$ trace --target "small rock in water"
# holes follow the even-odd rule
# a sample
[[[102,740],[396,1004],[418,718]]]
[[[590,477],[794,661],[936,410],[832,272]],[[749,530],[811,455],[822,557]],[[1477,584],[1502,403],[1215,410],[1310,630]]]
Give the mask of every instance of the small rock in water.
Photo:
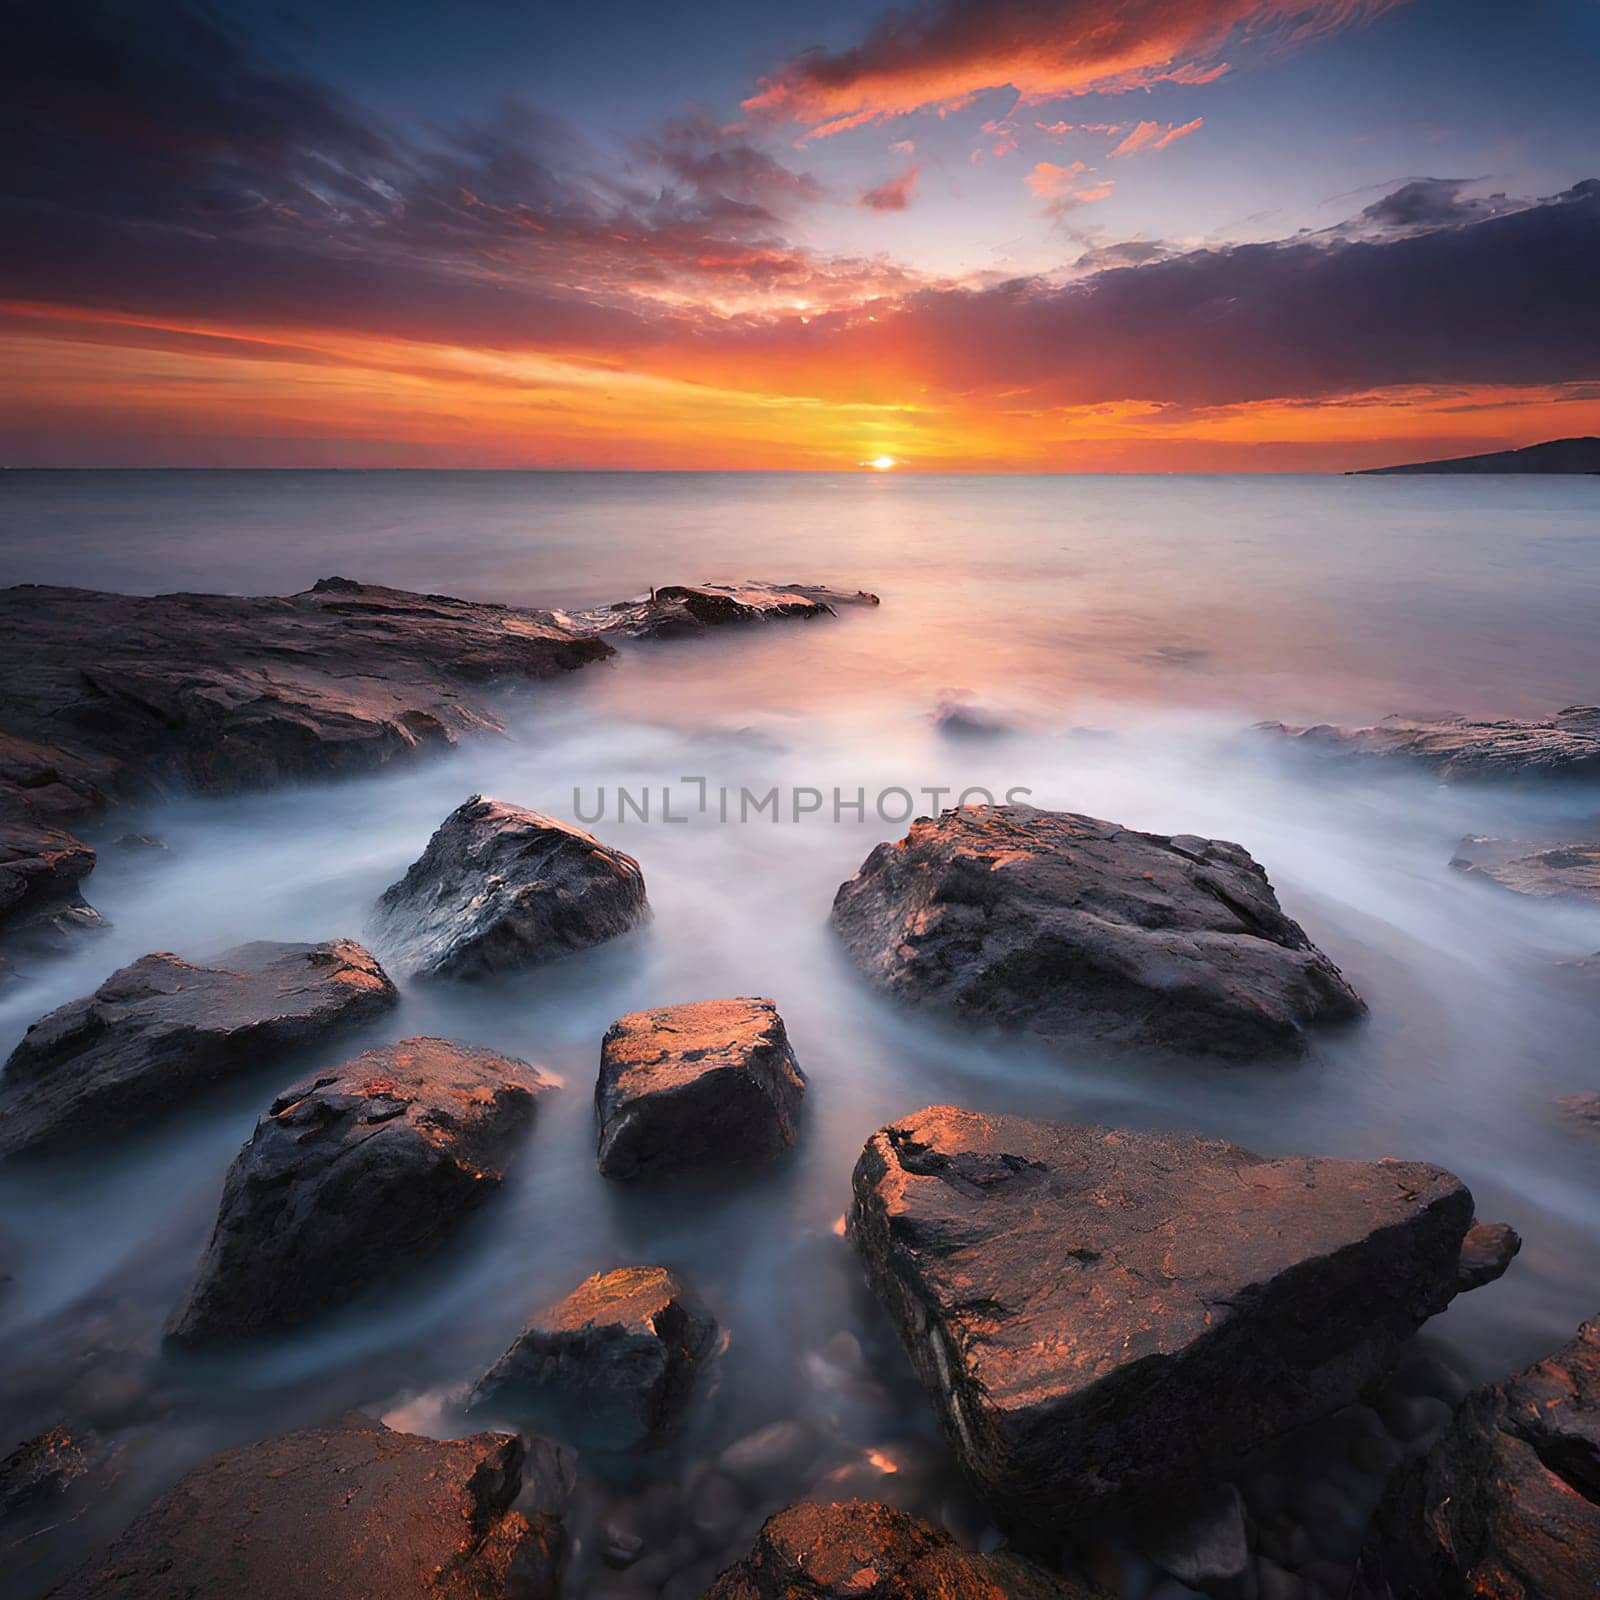
[[[22,1442],[0,1462],[0,1520],[18,1512],[63,1494],[90,1470],[96,1456],[102,1452],[101,1442],[91,1434],[75,1433],[61,1425]]]
[[[114,973],[91,995],[64,1005],[33,1024],[11,1054],[0,1082],[0,1155],[81,1143],[183,1110],[196,1097],[342,1028],[365,1022],[397,1004],[399,994],[372,954],[354,941],[342,939],[316,944],[256,942],[231,949],[202,965],[166,952],[150,954]]]
[[[1449,866],[1465,875],[1488,881],[1515,893],[1544,899],[1600,900],[1600,841],[1554,842],[1471,836],[1460,841]]]
[[[818,1442],[815,1430],[796,1418],[773,1423],[730,1444],[718,1456],[720,1469],[758,1493],[800,1477],[817,1454]]]
[[[946,698],[939,703],[933,714],[934,725],[940,734],[952,740],[974,742],[992,741],[1006,737],[1015,731],[1010,724],[997,714],[983,707],[959,698]]]
[[[404,1266],[423,1260],[495,1192],[534,1119],[537,1097],[551,1087],[536,1069],[518,1060],[440,1039],[414,1038],[376,1049],[304,1081],[276,1099],[227,1173],[217,1221],[188,1296],[169,1324],[169,1336],[182,1343],[251,1335],[296,1325]]]
[[[800,1502],[777,1513],[763,1525],[752,1552],[718,1576],[702,1600],[1090,1600],[1101,1592],[1080,1580],[1054,1573],[1008,1551],[984,1556],[961,1550],[944,1530],[906,1512],[880,1503],[857,1500],[832,1504]]]
[[[370,1418],[353,1413],[331,1428],[310,1428],[219,1454],[194,1469],[127,1529],[108,1551],[52,1593],[56,1600],[312,1600],[341,1596],[381,1596],[391,1600],[426,1594],[446,1600],[557,1600],[561,1565],[566,1553],[565,1502],[549,1490],[560,1474],[530,1475],[529,1467],[550,1446],[496,1433],[443,1442],[390,1431]]]
[[[1347,1404],[1387,1369],[1402,1341],[1458,1293],[1461,1246],[1472,1220],[1472,1196],[1451,1173],[1424,1163],[1261,1157],[1219,1140],[992,1117],[946,1107],[930,1109],[879,1130],[856,1165],[850,1234],[970,1479],[1004,1526],[1053,1530],[1230,1470],[1272,1439]]]
[[[1516,1230],[1506,1224],[1475,1224],[1468,1232],[1463,1242],[1458,1271],[1460,1290],[1464,1292],[1495,1281],[1503,1275],[1521,1249],[1522,1241]]]
[[[1244,1503],[1236,1487],[1226,1483],[1210,1491],[1192,1495],[1174,1495],[1172,1503],[1159,1513],[1147,1513],[1139,1523],[1138,1542],[1145,1555],[1171,1576],[1192,1587],[1204,1590],[1236,1581],[1243,1576],[1251,1562]]]
[[[601,1449],[636,1450],[660,1443],[679,1421],[705,1360],[713,1353],[718,1329],[714,1318],[671,1272],[655,1267],[633,1267],[594,1275],[562,1300],[537,1314],[507,1351],[474,1388],[469,1405],[474,1409],[536,1416],[543,1425]]]
[[[914,823],[904,840],[879,846],[836,895],[831,921],[857,964],[874,984],[897,998],[953,1011],[967,1020],[1028,1030],[1055,1042],[1089,1037],[1109,1043],[1240,1058],[1305,1050],[1310,1027],[1357,1017],[1365,1007],[1333,964],[1282,911],[1262,868],[1238,845],[1193,837],[1144,834],[1085,816],[998,806],[952,810]]]
[[[379,900],[374,922],[375,938],[394,953],[399,969],[414,977],[459,979],[523,968],[593,946],[627,932],[648,917],[643,877],[637,862],[578,827],[555,818],[479,795],[470,798],[439,826],[421,857]]]
[[[613,1023],[605,1037],[596,1094],[599,1169],[610,1179],[640,1179],[691,1169],[757,1163],[781,1154],[794,1143],[806,1080],[797,1065],[782,1019],[770,999],[743,998],[678,1005],[630,1014]]]

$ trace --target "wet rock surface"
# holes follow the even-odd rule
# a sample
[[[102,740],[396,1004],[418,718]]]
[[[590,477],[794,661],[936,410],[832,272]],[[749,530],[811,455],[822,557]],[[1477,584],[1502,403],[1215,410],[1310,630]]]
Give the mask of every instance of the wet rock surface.
[[[1497,781],[1562,778],[1590,778],[1600,774],[1600,706],[1573,706],[1547,718],[1482,721],[1458,717],[1427,719],[1394,716],[1366,729],[1348,730],[1329,725],[1298,727],[1277,723],[1260,723],[1256,732],[1281,741],[1308,755],[1412,763],[1448,781]]]
[[[342,1028],[367,1021],[398,1003],[398,993],[372,954],[352,940],[334,940],[316,944],[259,942],[238,946],[201,965],[162,951],[145,956],[116,972],[91,995],[64,1005],[33,1024],[9,1057],[0,1084],[0,1156],[87,1142],[181,1110],[207,1091]]]
[[[1557,898],[1591,901],[1600,900],[1600,841],[1547,841],[1470,836],[1459,843],[1449,865],[1466,876],[1487,881],[1519,894],[1541,898]]]
[[[839,603],[877,603],[873,597],[795,585],[667,586],[650,599],[579,613],[512,607],[404,591],[333,576],[296,595],[276,597],[181,594],[134,596],[55,586],[23,585],[0,590],[0,936],[43,907],[80,904],[76,886],[93,866],[93,853],[70,829],[128,796],[181,789],[228,791],[362,772],[454,744],[463,735],[501,727],[488,695],[499,685],[549,679],[614,655],[610,638],[668,638],[726,624],[831,614]],[[46,950],[91,922],[80,913],[62,926],[47,930]]]
[[[101,1445],[93,1436],[83,1437],[59,1425],[21,1443],[0,1462],[0,1524],[18,1514],[60,1496],[90,1471]]]
[[[671,1273],[658,1267],[630,1267],[593,1275],[562,1300],[536,1314],[509,1349],[475,1386],[470,1401],[472,1410],[538,1420],[557,1434],[606,1450],[635,1450],[660,1443],[679,1422],[704,1364],[714,1352],[717,1322],[692,1292]]]
[[[187,1298],[169,1323],[168,1334],[181,1344],[256,1334],[293,1326],[436,1250],[470,1213],[493,1196],[534,1119],[537,1097],[550,1086],[535,1068],[512,1058],[439,1039],[414,1038],[371,1051],[301,1082],[274,1102],[227,1173],[216,1223]]]
[[[1099,1592],[1086,1583],[1053,1573],[1010,1552],[982,1555],[960,1549],[945,1530],[888,1505],[857,1500],[839,1504],[799,1503],[781,1511],[765,1522],[750,1554],[721,1574],[705,1593],[704,1600],[959,1600],[1086,1600]]]
[[[1365,1550],[1355,1593],[1373,1600],[1464,1600],[1471,1595],[1573,1600],[1594,1595],[1600,1571],[1600,1322],[1588,1322],[1564,1348],[1505,1381],[1470,1395],[1432,1451],[1399,1472],[1378,1512]]]
[[[853,959],[872,982],[895,998],[937,1006],[973,1021],[1028,1030],[1052,1040],[1079,1038],[1238,1058],[1305,1049],[1308,1028],[1357,1017],[1365,1007],[1333,964],[1282,911],[1264,872],[1239,845],[1194,837],[1145,834],[1083,816],[1016,806],[945,811],[937,820],[917,820],[902,841],[880,845],[836,895],[831,920]]]
[[[448,1442],[391,1431],[369,1417],[352,1414],[330,1428],[309,1428],[214,1456],[186,1476],[131,1525],[103,1555],[52,1592],[56,1600],[233,1600],[248,1594],[279,1600],[324,1600],[330,1596],[441,1596],[448,1600],[556,1600],[565,1546],[558,1474],[535,1471],[529,1445],[517,1437],[487,1433]]]
[[[418,978],[461,978],[519,969],[587,948],[623,934],[647,918],[648,906],[642,873],[635,859],[607,846],[581,828],[535,811],[475,794],[447,818],[405,876],[381,896],[374,921],[375,939],[403,971]]]
[[[1476,1224],[1468,1230],[1463,1242],[1458,1267],[1458,1286],[1462,1293],[1497,1280],[1505,1273],[1521,1249],[1522,1241],[1516,1230],[1505,1224]]]
[[[1402,1341],[1457,1293],[1463,1240],[1473,1219],[1471,1195],[1452,1174],[1423,1163],[1262,1158],[1230,1144],[1183,1134],[1136,1133],[932,1108],[876,1133],[856,1167],[849,1233],[977,1493],[1008,1527],[1049,1530],[1151,1499],[1172,1485],[1221,1475],[1274,1438],[1346,1404],[1384,1372]]]
[[[806,1081],[796,1061],[783,1021],[771,1000],[750,997],[676,1005],[630,1014],[613,1023],[605,1036],[596,1093],[599,1168],[608,1178],[639,1179],[692,1169],[753,1164],[778,1156],[794,1144]]]
[[[665,585],[652,590],[646,597],[572,615],[573,620],[600,633],[636,639],[668,639],[695,635],[719,628],[784,619],[813,620],[835,614],[841,606],[878,606],[878,597],[864,591],[847,591],[797,584],[781,585],[751,580],[743,584]]]

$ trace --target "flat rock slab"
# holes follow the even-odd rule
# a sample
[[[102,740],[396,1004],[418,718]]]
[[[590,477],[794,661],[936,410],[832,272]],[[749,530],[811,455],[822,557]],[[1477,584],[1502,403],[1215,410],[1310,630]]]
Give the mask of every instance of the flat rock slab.
[[[1164,837],[1079,815],[1003,806],[951,810],[913,823],[904,840],[880,845],[836,895],[831,920],[853,959],[874,984],[899,999],[932,1005],[984,1024],[1024,1028],[1057,1043],[1078,1039],[1238,1058],[1304,1050],[1309,1028],[1358,1016],[1365,1007],[1335,966],[1282,911],[1263,871],[1239,845],[1188,836]]]
[[[714,629],[777,620],[811,620],[834,615],[841,606],[878,606],[878,597],[865,591],[841,591],[824,586],[782,585],[752,580],[743,584],[666,585],[655,589],[646,597],[571,615],[576,624],[603,634],[638,639],[666,639],[695,635]]]
[[[1600,841],[1548,841],[1470,836],[1459,842],[1449,866],[1470,877],[1486,880],[1513,892],[1534,897],[1600,901]]]
[[[542,1427],[602,1450],[635,1450],[658,1444],[670,1434],[680,1419],[701,1369],[714,1350],[718,1330],[714,1318],[673,1274],[658,1267],[631,1267],[594,1275],[562,1300],[538,1313],[472,1392],[470,1407],[539,1421]]]
[[[1280,723],[1259,723],[1257,731],[1310,755],[1414,764],[1446,781],[1513,781],[1600,776],[1600,706],[1574,706],[1542,719],[1473,720],[1455,717],[1424,719],[1394,716],[1368,728],[1349,730],[1330,725],[1290,726]]]
[[[91,995],[64,1005],[32,1025],[8,1059],[0,1084],[0,1155],[65,1146],[123,1132],[133,1125],[182,1111],[205,1092],[338,1030],[367,1021],[398,1003],[397,991],[375,958],[355,941],[339,939],[315,944],[256,942],[232,948],[203,965],[163,952],[148,955],[116,972]]]
[[[427,1595],[446,1600],[556,1600],[566,1545],[559,1472],[547,1471],[516,1436],[483,1433],[459,1440],[439,1441],[391,1431],[371,1418],[353,1414],[331,1428],[309,1428],[217,1455],[194,1469],[132,1524],[103,1556],[52,1592],[55,1600],[328,1600],[332,1597],[379,1596],[394,1600]]]
[[[676,1005],[627,1015],[612,1024],[605,1037],[596,1094],[599,1168],[608,1178],[638,1179],[687,1170],[757,1163],[780,1155],[794,1144],[806,1081],[794,1057],[782,1018],[771,1000],[750,997]]]
[[[1590,1600],[1600,1588],[1600,1322],[1588,1322],[1565,1347],[1504,1382],[1471,1394],[1428,1455],[1401,1467],[1376,1515],[1354,1593],[1383,1600],[1465,1600],[1472,1595],[1527,1600]]]
[[[946,1531],[902,1510],[875,1502],[852,1501],[840,1504],[798,1503],[779,1512],[765,1522],[751,1552],[717,1578],[702,1600],[1089,1600],[1100,1592],[1084,1582],[1051,1572],[1009,1552],[983,1556],[960,1549]]]
[[[1452,1174],[1424,1163],[1261,1157],[1231,1144],[1184,1134],[1137,1133],[933,1108],[878,1131],[856,1165],[849,1232],[978,1494],[1008,1526],[1053,1529],[1158,1495],[1168,1486],[1226,1471],[1265,1441],[1348,1403],[1386,1368],[1398,1344],[1458,1293],[1461,1249],[1472,1218],[1472,1196]]]
[[[374,924],[375,938],[403,972],[422,978],[461,978],[519,969],[587,948],[627,932],[649,916],[642,870],[633,858],[607,846],[581,828],[544,814],[475,794],[449,816],[434,834],[421,858],[379,900]]]
[[[550,1086],[537,1070],[520,1060],[434,1038],[412,1038],[374,1050],[308,1079],[275,1100],[226,1175],[217,1221],[188,1296],[169,1322],[168,1334],[181,1344],[252,1335],[294,1326],[394,1272],[429,1256],[496,1190],[534,1118],[537,1097]]]

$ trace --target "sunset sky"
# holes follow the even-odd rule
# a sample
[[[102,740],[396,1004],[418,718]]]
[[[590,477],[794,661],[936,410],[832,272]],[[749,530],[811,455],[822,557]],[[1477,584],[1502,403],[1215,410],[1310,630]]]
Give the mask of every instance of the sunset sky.
[[[233,0],[211,5],[42,1],[10,10],[0,60],[0,464],[852,469],[883,455],[910,469],[1024,471],[1328,470],[1600,431],[1600,0],[934,0],[893,10],[841,0],[591,0],[582,6],[506,0]]]

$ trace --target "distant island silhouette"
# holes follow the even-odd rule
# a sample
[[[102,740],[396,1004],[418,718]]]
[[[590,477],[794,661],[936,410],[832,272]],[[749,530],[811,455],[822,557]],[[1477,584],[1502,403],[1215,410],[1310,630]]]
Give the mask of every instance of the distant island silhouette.
[[[1457,458],[1360,470],[1345,475],[1444,474],[1600,474],[1600,437],[1587,436],[1545,442],[1523,448]]]

